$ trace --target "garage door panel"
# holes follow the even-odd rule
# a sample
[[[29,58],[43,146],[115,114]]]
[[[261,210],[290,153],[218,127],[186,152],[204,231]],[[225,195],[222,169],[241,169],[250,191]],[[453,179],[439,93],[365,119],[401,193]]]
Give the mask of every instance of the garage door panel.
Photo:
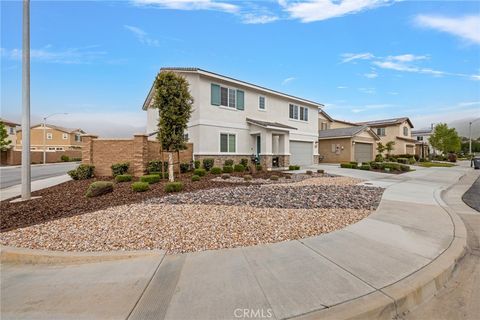
[[[354,151],[354,157],[355,161],[360,162],[368,162],[373,160],[373,146],[372,144],[360,143],[356,142],[355,144]]]
[[[311,142],[290,141],[290,163],[296,165],[313,165],[313,147]]]

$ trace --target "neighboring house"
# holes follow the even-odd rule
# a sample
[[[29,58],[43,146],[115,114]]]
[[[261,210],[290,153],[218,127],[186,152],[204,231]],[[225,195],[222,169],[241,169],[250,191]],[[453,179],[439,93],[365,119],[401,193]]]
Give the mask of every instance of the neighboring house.
[[[336,120],[330,117],[325,111],[321,110],[318,115],[319,119],[319,153],[321,161],[334,163],[355,161],[360,162],[366,162],[374,160],[376,147],[376,142],[380,140],[378,136],[367,126],[360,126],[352,123]]]
[[[433,128],[430,128],[426,129],[412,130],[412,138],[416,140],[416,154],[417,154],[422,158],[427,158],[431,154],[441,154],[441,152],[439,152],[432,147],[429,141],[430,136],[433,132]]]
[[[358,125],[367,125],[379,136],[380,140],[384,145],[390,141],[394,141],[395,143],[392,154],[404,154],[415,155],[415,144],[418,141],[412,138],[412,131],[413,125],[408,117],[400,117],[402,118],[385,119],[358,123]]]
[[[0,122],[2,122],[4,124],[8,134],[8,138],[7,139],[11,141],[9,147],[13,148],[16,144],[16,127],[20,125],[20,124],[1,118],[0,117]]]
[[[46,147],[46,151],[61,151],[79,149],[82,147],[81,136],[86,133],[80,129],[71,129],[47,124],[44,129],[43,124],[39,124],[31,127],[30,136],[30,140],[31,150],[44,150],[44,144]],[[21,150],[22,146],[22,131],[20,128],[17,132],[17,137],[16,150]]]
[[[224,160],[231,159],[238,163],[243,158],[249,159],[253,156],[259,156],[260,162],[265,168],[286,167],[290,164],[303,165],[310,165],[318,162],[318,110],[324,105],[309,100],[293,96],[246,82],[197,68],[162,68],[160,72],[172,71],[185,77],[189,84],[189,90],[194,99],[193,110],[186,133],[193,144],[194,159],[215,158],[215,165],[223,165]],[[147,113],[147,134],[157,131],[158,111],[152,107],[155,92],[153,84],[143,106]]]

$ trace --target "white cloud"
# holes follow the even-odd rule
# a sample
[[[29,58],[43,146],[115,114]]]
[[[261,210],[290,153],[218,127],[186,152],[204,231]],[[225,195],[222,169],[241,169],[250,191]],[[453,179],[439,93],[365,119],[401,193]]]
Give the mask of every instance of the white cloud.
[[[364,75],[366,78],[373,79],[378,77],[378,74],[374,71],[369,72],[371,73],[365,73]]]
[[[149,46],[158,47],[160,44],[158,40],[150,38],[147,33],[143,30],[135,26],[125,25],[124,24],[124,28],[125,28],[131,32],[132,32],[139,42],[145,45]]]
[[[337,86],[337,89],[346,89],[349,87],[345,86]]]
[[[71,48],[60,50],[54,50],[50,44],[39,49],[30,49],[30,56],[33,61],[39,61],[48,63],[69,64],[88,64],[106,55],[106,51],[92,50],[99,46],[90,46],[75,48]],[[22,49],[10,49],[1,48],[0,52],[2,57],[14,60],[21,60],[22,56]]]
[[[402,62],[412,62],[412,61],[428,59],[429,58],[425,55],[424,55],[405,54],[402,55],[390,56],[387,57],[388,60],[394,60]]]
[[[359,91],[366,94],[374,94],[376,93],[376,89],[374,88],[358,88],[358,92]]]
[[[358,113],[370,110],[383,109],[393,107],[395,106],[391,104],[373,104],[371,105],[366,105],[361,107],[355,108],[354,107],[351,111],[354,113]]]
[[[369,60],[374,58],[374,55],[370,53],[360,53],[356,54],[352,53],[345,53],[341,55],[342,57],[342,63],[345,63],[350,62],[356,60]]]
[[[471,79],[476,81],[480,81],[480,75],[471,75],[471,77],[470,75]]]
[[[235,13],[239,11],[239,7],[230,3],[213,1],[214,0],[133,0],[133,3],[139,5],[149,5],[156,6],[160,8],[168,9],[185,10],[214,10],[226,12],[231,13]]]
[[[286,85],[291,82],[297,79],[294,77],[289,77],[287,78],[282,81],[282,85]]]
[[[279,19],[277,16],[266,14],[258,15],[251,13],[247,13],[242,15],[242,22],[246,24],[264,24],[273,22],[278,20]]]
[[[417,15],[415,18],[415,23],[422,27],[433,29],[451,34],[473,43],[480,44],[480,15],[469,15],[461,17],[450,17],[435,15]]]
[[[279,0],[278,3],[283,7],[285,11],[289,13],[290,17],[301,20],[303,22],[309,22],[320,21],[355,13],[379,7],[380,6],[392,4],[395,1],[385,0],[318,0],[298,1],[292,2],[285,0]]]
[[[476,105],[480,105],[480,101],[471,101],[469,102],[462,102],[458,103],[458,106],[461,107],[472,106]]]

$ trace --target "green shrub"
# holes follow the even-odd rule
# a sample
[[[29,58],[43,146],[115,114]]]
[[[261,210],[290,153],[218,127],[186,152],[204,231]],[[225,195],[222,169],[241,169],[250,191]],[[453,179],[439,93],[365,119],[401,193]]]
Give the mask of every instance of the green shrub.
[[[70,161],[73,162],[77,162],[82,160],[82,158],[81,158],[73,157],[75,158],[70,158]]]
[[[270,178],[270,180],[274,181],[278,181],[279,179],[280,178],[276,175],[271,175]]]
[[[251,181],[253,179],[251,175],[244,175],[243,177],[245,181]]]
[[[377,154],[375,157],[375,162],[382,162],[384,161],[384,157],[380,154]]]
[[[226,173],[225,173],[221,175],[221,178],[225,180],[228,179],[230,179],[230,174]]]
[[[95,197],[106,194],[112,192],[113,192],[113,184],[112,182],[104,181],[98,181],[91,183],[87,190],[86,195],[88,197]]]
[[[223,173],[232,173],[233,171],[233,166],[226,165],[222,167],[224,168],[222,169]]]
[[[323,174],[324,172],[324,170],[322,169],[317,169],[317,173]]]
[[[167,183],[164,188],[165,192],[170,193],[175,192],[179,192],[183,190],[183,183],[181,182],[169,182],[171,183]]]
[[[387,168],[391,170],[391,171],[393,170],[400,171],[400,164],[395,162],[388,162],[384,163],[384,168]]]
[[[117,175],[115,178],[116,182],[127,182],[132,180],[132,175],[126,174],[122,174],[124,175]]]
[[[68,171],[67,174],[69,174],[72,179],[77,180],[83,180],[88,179],[93,177],[95,167],[90,165],[82,164],[80,165],[76,169]]]
[[[410,159],[409,157],[408,164],[412,165],[416,163],[416,161],[415,157],[411,157]]]
[[[400,170],[404,172],[406,172],[410,171],[410,167],[409,165],[401,164],[400,166]]]
[[[149,175],[145,175],[140,177],[140,181],[142,182],[146,182],[150,184],[158,183],[160,180],[160,175],[155,174],[151,174]]]
[[[162,172],[149,172],[149,175],[156,175],[160,177],[160,179],[168,179],[169,175],[168,172],[164,172],[162,177]]]
[[[300,170],[300,166],[298,165],[293,166],[295,167],[295,170]]]
[[[419,162],[427,162],[427,159],[425,158],[421,158],[420,157]]]
[[[69,162],[70,161],[70,157],[66,155],[62,155],[61,157],[61,161],[65,162]]]
[[[358,162],[354,161],[348,162],[353,165],[351,166],[358,166]]]
[[[228,159],[224,161],[224,166],[233,166],[234,162],[234,160]]]
[[[114,177],[116,177],[118,175],[122,175],[127,173],[129,168],[129,164],[128,162],[125,162],[121,163],[116,163],[111,165],[112,175]]]
[[[153,160],[148,162],[147,170],[149,173],[156,172],[161,172],[162,170],[162,161],[158,160]],[[163,171],[168,171],[168,162],[164,161],[166,162],[163,162]]]
[[[206,173],[206,169],[195,169],[194,171],[194,175],[197,175],[201,177],[206,175],[207,171]]]
[[[204,159],[203,160],[203,167],[206,171],[210,171],[210,170],[214,165],[214,159],[212,158],[206,158]]]
[[[388,162],[396,162],[394,163],[398,162],[396,158],[392,156],[388,158]]]
[[[289,170],[295,170],[296,166],[294,165],[290,165],[289,168]]]
[[[407,158],[402,158],[400,157],[396,159],[398,163],[403,164],[408,164],[406,163],[410,160]]]
[[[240,164],[244,166],[246,169],[248,166],[248,164],[249,160],[245,158],[243,158],[240,160]]]
[[[379,169],[383,170],[384,168],[384,163],[382,162],[371,162],[370,165],[372,169]]]
[[[340,166],[342,168],[353,168],[353,165],[350,163],[341,163]]]
[[[234,165],[234,171],[237,172],[243,172],[245,171],[245,167],[241,164],[238,164]]]
[[[194,175],[191,177],[191,181],[200,181],[200,176],[196,175]]]
[[[210,171],[210,173],[215,174],[221,174],[222,172],[222,168],[218,167],[212,167]]]
[[[257,171],[262,171],[263,169],[262,165],[260,164],[256,164],[256,166],[255,167]]]
[[[313,173],[313,171],[309,170],[307,170],[306,173],[308,175],[312,175]]]
[[[133,191],[136,192],[143,192],[149,190],[150,187],[148,182],[144,182],[138,181],[140,182],[133,182],[131,186]]]
[[[180,163],[180,172],[183,173],[189,172],[191,169],[190,164],[188,163]]]
[[[361,170],[371,170],[371,166],[367,164],[363,164],[359,167],[360,169]]]
[[[194,163],[194,167],[195,169],[199,169],[201,164],[202,163],[198,160],[195,160]]]

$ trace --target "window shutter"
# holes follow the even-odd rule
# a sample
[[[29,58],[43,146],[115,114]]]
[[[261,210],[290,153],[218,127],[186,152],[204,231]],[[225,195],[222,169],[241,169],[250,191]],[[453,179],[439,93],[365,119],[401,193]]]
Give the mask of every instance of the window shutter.
[[[211,104],[214,105],[219,106],[220,104],[220,86],[212,83],[211,86]]]
[[[308,121],[308,108],[304,108],[304,120],[307,121]]]
[[[244,91],[240,90],[237,90],[237,110],[244,110]]]

